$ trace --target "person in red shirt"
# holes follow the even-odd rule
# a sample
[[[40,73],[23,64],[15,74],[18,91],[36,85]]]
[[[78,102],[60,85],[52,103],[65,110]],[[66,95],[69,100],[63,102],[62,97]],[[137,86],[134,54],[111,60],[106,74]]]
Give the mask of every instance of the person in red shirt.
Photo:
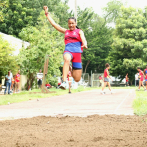
[[[127,72],[125,79],[126,77],[126,86],[130,86],[129,85],[128,81],[129,82],[128,74]]]
[[[102,88],[101,94],[106,94],[104,92],[104,88],[108,85],[110,92],[111,90],[111,95],[112,93],[111,87],[109,82],[109,78],[112,80],[110,76],[109,77],[109,72],[110,66],[107,62],[105,66],[106,68],[104,71],[104,77],[103,75],[104,84]]]
[[[20,70],[19,70],[15,77],[16,89],[17,93],[19,91],[20,81]]]
[[[139,86],[138,90],[139,92],[141,85],[144,89],[145,90],[146,90],[143,84],[144,77],[144,73],[140,68],[139,66],[137,69],[139,73],[139,79],[140,77],[139,82]]]
[[[58,31],[64,34],[65,34],[64,40],[65,42],[65,49],[63,55],[64,60],[63,71],[63,81],[60,86],[61,89],[65,90],[67,86],[66,81],[66,80],[68,73],[69,69],[70,61],[72,61],[72,76],[76,82],[79,82],[81,78],[82,72],[82,64],[81,55],[83,52],[83,48],[87,49],[87,42],[83,31],[77,27],[77,23],[75,18],[73,17],[69,18],[68,21],[68,25],[69,29],[62,28],[62,27],[55,23],[55,22],[51,17],[51,16],[48,12],[48,7],[46,6],[44,6],[45,14],[48,20],[53,27]]]
[[[98,86],[102,86],[103,82],[101,74],[99,77],[100,85]]]
[[[147,91],[147,66],[146,64],[146,69],[144,71],[145,77],[146,89]]]
[[[52,88],[52,87],[48,82],[45,86],[48,88],[46,89]]]

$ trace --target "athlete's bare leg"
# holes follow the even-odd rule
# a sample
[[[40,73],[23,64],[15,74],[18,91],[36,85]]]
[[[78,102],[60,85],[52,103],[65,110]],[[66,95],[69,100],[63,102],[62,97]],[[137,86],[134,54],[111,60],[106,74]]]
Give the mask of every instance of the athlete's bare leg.
[[[67,53],[67,54],[64,55],[64,59],[63,72],[63,81],[66,81],[67,75],[69,71],[69,67],[71,59],[71,55]]]
[[[139,80],[139,88],[137,89],[140,89],[141,85],[141,80]]]
[[[72,74],[73,77],[76,82],[79,82],[81,78],[82,73],[82,69],[76,70],[73,69]]]
[[[103,91],[107,84],[107,82],[104,82],[102,89],[102,91]]]
[[[143,86],[143,81],[141,81],[141,84],[144,89],[145,89],[144,84]]]
[[[108,86],[110,91],[111,91],[111,87],[109,82],[108,81]]]

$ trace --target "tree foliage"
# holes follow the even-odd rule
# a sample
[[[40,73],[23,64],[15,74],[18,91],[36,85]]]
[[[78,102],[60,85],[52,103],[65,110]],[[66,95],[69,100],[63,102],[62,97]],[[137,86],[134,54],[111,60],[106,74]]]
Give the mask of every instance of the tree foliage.
[[[136,72],[136,67],[138,66],[142,66],[143,68],[143,61],[146,61],[147,55],[147,39],[146,30],[147,32],[146,25],[147,21],[141,9],[137,9],[130,7],[129,8],[121,7],[121,12],[116,22],[116,27],[113,39],[112,50],[110,51],[109,58],[108,58],[111,64],[112,68],[112,75],[117,76],[121,75],[119,76],[123,79],[127,72],[128,73],[129,73],[131,82],[134,78],[134,76],[137,71]]]
[[[7,41],[2,38],[2,36],[0,36],[0,78],[1,80],[2,76],[6,75],[10,69],[11,69],[13,73],[17,72],[15,71],[18,70],[17,62],[17,58],[13,55],[14,49]]]
[[[121,1],[117,0],[112,0],[108,2],[106,7],[105,7],[101,10],[103,10],[103,16],[105,20],[106,23],[110,23],[114,22],[115,23],[118,16],[119,16],[120,10],[120,9],[123,5],[123,3]]]
[[[28,25],[30,26],[34,26],[37,25],[37,20],[40,13],[43,9],[43,6],[46,5],[49,7],[49,11],[54,13],[60,20],[61,21],[59,21],[61,25],[65,24],[65,22],[69,16],[68,9],[70,8],[65,4],[67,4],[67,0],[66,0],[63,2],[60,0],[12,0],[8,0],[8,7],[5,7],[1,12],[6,15],[3,15],[3,22],[0,22],[0,31],[4,33],[13,35],[18,37],[18,35],[21,31],[22,29]]]
[[[112,40],[111,38],[112,34],[112,30],[105,25],[104,24],[105,20],[97,15],[98,14],[94,14],[93,10],[89,8],[87,8],[84,10],[80,10],[80,7],[78,10],[78,26],[83,30],[88,43],[88,49],[84,49],[84,51],[82,57],[83,66],[84,72],[86,72],[90,73],[92,69],[92,71],[98,70],[96,71],[101,72],[102,72],[104,68],[105,60],[107,58],[109,51],[111,47]]]
[[[62,61],[62,55],[64,47],[63,38],[63,36],[51,26],[45,16],[43,10],[41,14],[39,17],[38,21],[38,25],[35,26],[37,27],[29,27],[22,29],[21,33],[18,35],[24,40],[30,42],[30,46],[26,49],[23,48],[20,53],[19,58],[20,56],[21,70],[22,72],[28,76],[28,85],[32,86],[32,84],[35,78],[37,72],[41,69],[43,70],[44,66],[45,58],[46,55],[50,55],[49,62],[48,75],[48,79],[51,79],[54,75],[60,75],[60,69],[59,71],[60,64]],[[56,21],[57,23],[59,20],[57,18],[52,15],[53,17]],[[50,80],[48,81],[51,82]]]

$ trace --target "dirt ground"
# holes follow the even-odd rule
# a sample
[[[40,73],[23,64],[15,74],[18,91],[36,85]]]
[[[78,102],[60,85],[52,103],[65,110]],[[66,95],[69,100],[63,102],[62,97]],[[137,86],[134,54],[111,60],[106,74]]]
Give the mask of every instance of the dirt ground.
[[[90,116],[86,118],[74,117],[59,117],[61,116],[55,117],[46,117],[42,116],[38,117],[25,119],[13,120],[0,121],[0,147],[147,147],[147,116],[142,117],[134,116],[127,116],[107,115],[103,116],[95,115],[94,116]]]

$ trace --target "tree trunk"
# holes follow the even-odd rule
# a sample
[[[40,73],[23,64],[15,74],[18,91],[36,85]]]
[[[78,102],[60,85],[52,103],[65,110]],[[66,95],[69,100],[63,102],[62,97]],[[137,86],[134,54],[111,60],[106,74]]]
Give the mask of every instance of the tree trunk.
[[[85,72],[83,73],[86,73],[87,68],[90,63],[90,60],[88,60],[88,61],[85,68]]]

